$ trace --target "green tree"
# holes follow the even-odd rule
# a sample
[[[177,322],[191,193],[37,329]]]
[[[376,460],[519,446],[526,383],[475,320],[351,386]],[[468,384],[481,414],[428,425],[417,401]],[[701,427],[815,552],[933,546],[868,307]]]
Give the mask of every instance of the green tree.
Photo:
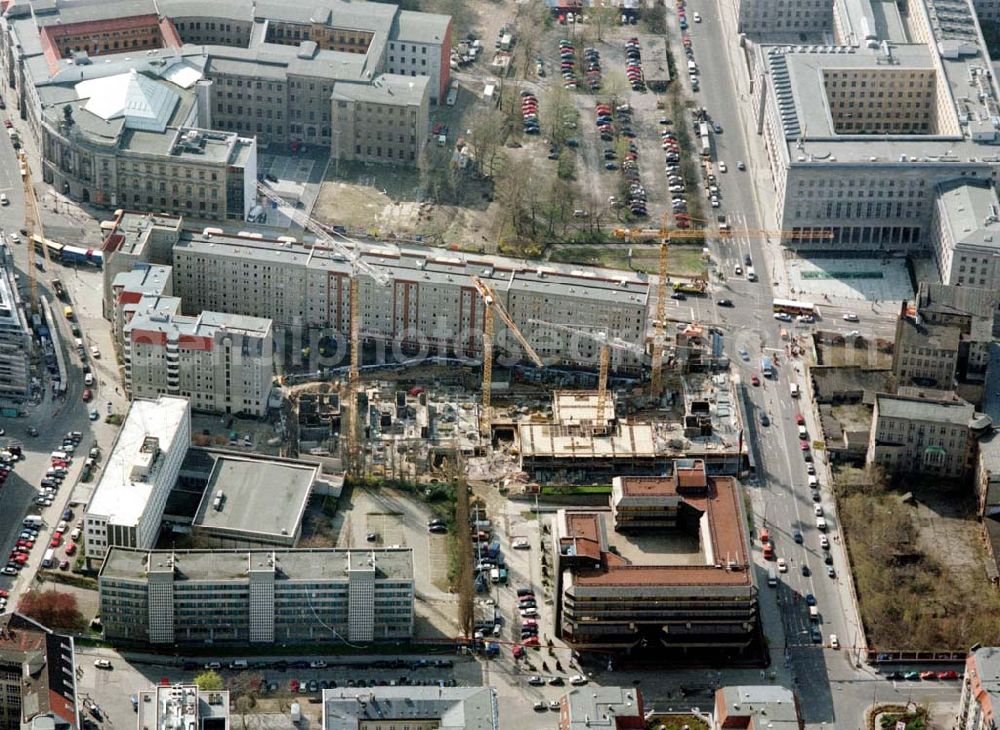
[[[206,670],[195,677],[194,682],[199,689],[203,691],[211,691],[222,690],[224,685],[222,677],[217,672],[210,670]]]

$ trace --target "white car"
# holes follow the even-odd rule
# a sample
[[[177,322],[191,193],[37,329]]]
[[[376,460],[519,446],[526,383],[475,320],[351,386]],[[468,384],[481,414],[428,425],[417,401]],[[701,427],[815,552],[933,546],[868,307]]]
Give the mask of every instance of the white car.
[[[783,312],[778,312],[773,315],[776,320],[784,322],[792,322],[792,317],[790,314]]]
[[[719,161],[718,166],[720,172],[722,173],[726,173],[728,168],[727,167],[726,163],[723,161]]]
[[[327,667],[327,663],[323,660],[318,660],[310,662],[310,668],[317,669],[322,669]]]
[[[824,516],[824,511],[822,505],[816,504],[814,507],[814,512],[815,516],[820,517]]]
[[[693,16],[694,22],[699,23],[703,20],[702,19],[699,12],[695,12]]]
[[[846,337],[858,337],[862,334],[857,330],[853,330],[845,334]]]
[[[519,550],[525,550],[530,549],[530,543],[528,538],[515,538],[512,542],[512,548]]]
[[[820,539],[819,541],[821,549],[829,549],[830,545],[829,538],[825,535],[820,535]]]
[[[0,193],[0,205],[1,205],[5,206],[9,204],[9,200],[6,194],[4,193]]]
[[[91,346],[90,351],[93,358],[98,359],[101,357],[100,352],[97,346],[95,345],[96,346]]]
[[[836,650],[840,648],[839,640],[837,634],[830,634],[830,648]]]
[[[533,617],[538,615],[538,610],[534,607],[521,608],[519,612],[522,618]]]
[[[778,558],[777,563],[778,571],[782,573],[787,573],[788,568],[786,560],[783,558]]]
[[[93,662],[95,667],[101,669],[111,669],[112,665],[111,661],[107,659],[97,659]]]
[[[857,314],[851,312],[843,313],[842,319],[846,321],[851,322],[858,322],[859,318]]]
[[[570,684],[574,686],[579,686],[587,684],[588,679],[582,675],[573,675],[569,680]]]

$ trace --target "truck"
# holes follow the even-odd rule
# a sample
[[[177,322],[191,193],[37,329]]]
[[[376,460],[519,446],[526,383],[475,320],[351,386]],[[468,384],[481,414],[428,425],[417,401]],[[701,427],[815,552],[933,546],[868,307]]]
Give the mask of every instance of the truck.
[[[772,357],[766,356],[761,359],[761,370],[764,377],[772,377],[774,373]]]

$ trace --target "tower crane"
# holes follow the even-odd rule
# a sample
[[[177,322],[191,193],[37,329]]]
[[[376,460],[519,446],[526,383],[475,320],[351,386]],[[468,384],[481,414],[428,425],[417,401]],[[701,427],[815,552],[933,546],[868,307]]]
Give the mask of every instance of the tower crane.
[[[632,240],[634,234],[641,238],[660,238],[660,243],[653,340],[650,385],[651,394],[655,396],[659,394],[662,384],[662,367],[665,342],[665,325],[668,271],[667,271],[669,243],[673,240],[688,240],[695,239],[704,240],[707,234],[705,230],[678,229],[669,227],[665,213],[661,229],[642,229],[638,231],[631,231],[627,229],[616,229],[615,235],[622,231],[628,234],[628,240]],[[806,231],[797,231],[754,229],[727,230],[722,238],[729,238],[737,234],[774,236],[783,239],[793,238],[815,240],[833,238],[833,232],[828,230]]]
[[[488,436],[491,418],[491,387],[492,379],[494,326],[493,319],[494,311],[513,334],[531,360],[539,367],[544,367],[543,361],[521,332],[491,287],[479,278],[472,275],[472,281],[484,304],[483,364],[482,387],[482,407],[480,417],[480,430],[482,435]]]
[[[599,366],[597,400],[596,415],[602,426],[606,423],[604,418],[607,396],[607,381],[610,364],[610,350],[614,349],[629,352],[641,358],[646,354],[642,345],[626,341],[618,337],[611,337],[606,331],[593,331],[580,327],[553,323],[542,320],[530,319],[530,323],[552,328],[565,333],[583,336],[599,344]]]
[[[35,237],[36,231],[39,238],[43,238],[44,232],[33,184],[31,172],[26,153],[21,149],[19,156],[25,201],[25,219],[26,241],[28,252],[28,270],[32,311],[36,314],[39,310],[37,290],[35,252]],[[48,249],[43,240],[41,245],[48,269],[52,266]]]
[[[347,430],[348,434],[348,457],[347,472],[357,475],[360,468],[360,457],[356,390],[359,379],[360,357],[360,321],[359,276],[365,274],[381,286],[391,285],[391,279],[387,274],[364,260],[361,254],[362,243],[341,234],[335,239],[322,224],[292,206],[266,185],[258,182],[257,189],[262,196],[273,203],[291,220],[315,235],[323,247],[328,247],[344,257],[351,264],[351,273],[349,277],[349,309],[350,364],[347,389],[344,394],[349,405]]]

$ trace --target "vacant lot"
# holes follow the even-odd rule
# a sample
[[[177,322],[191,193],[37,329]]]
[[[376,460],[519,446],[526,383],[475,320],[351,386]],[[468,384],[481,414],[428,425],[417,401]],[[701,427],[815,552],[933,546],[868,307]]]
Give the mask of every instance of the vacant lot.
[[[985,567],[987,558],[982,545],[972,497],[966,484],[951,484],[936,480],[907,481],[904,489],[889,489],[880,475],[843,468],[836,473],[836,493],[869,645],[886,650],[958,650],[977,642],[990,646],[1000,640],[1000,625],[995,618],[1000,612],[1000,596],[989,584]],[[913,498],[904,500],[908,492]]]

